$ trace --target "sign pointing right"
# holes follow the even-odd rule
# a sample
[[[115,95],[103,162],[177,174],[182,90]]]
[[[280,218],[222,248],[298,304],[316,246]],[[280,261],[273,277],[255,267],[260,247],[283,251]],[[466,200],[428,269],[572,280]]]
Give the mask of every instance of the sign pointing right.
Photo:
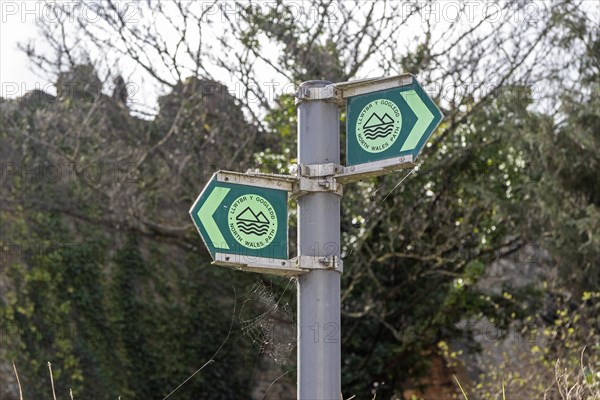
[[[352,82],[348,82],[343,94],[347,101],[347,166],[366,164],[410,155],[410,160],[414,161],[430,136],[437,127],[443,118],[442,113],[414,78],[410,75],[405,80],[386,82],[375,81],[361,83],[356,91],[360,94],[352,95]]]
[[[420,140],[425,134],[431,123],[435,118],[433,114],[427,107],[414,90],[403,92],[400,93],[403,98],[417,117],[417,121],[413,126],[406,140],[402,146],[401,151],[414,150],[417,146]],[[417,154],[412,154],[415,159]]]

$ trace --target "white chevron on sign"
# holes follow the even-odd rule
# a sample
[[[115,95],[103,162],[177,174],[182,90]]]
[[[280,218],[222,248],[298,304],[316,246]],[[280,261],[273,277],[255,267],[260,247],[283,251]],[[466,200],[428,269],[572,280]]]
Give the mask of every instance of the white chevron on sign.
[[[210,194],[198,212],[198,217],[203,224],[210,240],[215,248],[229,249],[227,243],[215,221],[213,215],[223,201],[230,189],[222,187],[215,187]]]
[[[425,133],[430,123],[434,120],[434,116],[422,100],[415,90],[408,90],[400,93],[411,109],[415,114],[417,118],[417,121],[411,130],[400,151],[412,150],[416,147],[422,137]]]

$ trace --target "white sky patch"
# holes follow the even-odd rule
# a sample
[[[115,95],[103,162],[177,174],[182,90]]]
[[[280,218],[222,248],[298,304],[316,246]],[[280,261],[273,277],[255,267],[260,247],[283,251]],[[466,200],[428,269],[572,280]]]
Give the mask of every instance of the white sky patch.
[[[18,43],[25,43],[39,38],[36,25],[40,8],[29,2],[14,2],[2,1],[0,5],[0,97],[11,98],[19,97],[32,90],[38,89],[50,92],[54,92],[54,87],[51,83],[32,70],[31,62],[25,53],[17,48]]]
[[[430,41],[433,45],[433,52],[439,51],[474,26],[486,15],[491,18],[480,27],[480,33],[492,33],[497,37],[509,37],[514,29],[530,29],[540,22],[540,13],[552,4],[542,1],[530,1],[521,9],[502,9],[504,2],[446,0],[430,3],[423,1],[382,4],[374,10],[372,29],[382,29],[393,41],[400,54],[406,54],[408,49],[413,50],[425,39],[424,30],[428,23],[433,27]],[[57,2],[29,1],[4,1],[0,2],[0,76],[2,84],[0,96],[7,98],[18,97],[34,89],[41,89],[54,94],[53,81],[55,77],[44,76],[31,70],[32,64],[24,53],[17,48],[17,43],[33,42],[39,50],[48,51],[36,26],[37,21],[53,21],[52,11],[57,7]],[[258,109],[259,100],[245,90],[247,83],[229,75],[226,69],[215,64],[215,57],[220,57],[230,63],[236,63],[245,49],[238,42],[232,50],[225,50],[218,38],[228,30],[227,18],[242,23],[239,6],[226,1],[198,1],[184,4],[190,8],[186,11],[198,15],[202,14],[202,56],[206,63],[206,69],[212,78],[226,85],[231,94]],[[114,51],[119,48],[119,43],[106,34],[106,48],[114,47],[105,55],[99,49],[90,51],[91,60],[107,57],[107,64],[113,74],[119,70],[128,84],[132,106],[151,113],[156,112],[158,97],[168,90],[129,58]],[[184,26],[183,17],[172,2],[162,2],[166,16],[154,15],[142,4],[130,1],[121,1],[116,3],[127,23],[137,28],[149,27],[160,33],[166,47],[173,51],[178,44],[178,28]],[[292,93],[296,84],[268,64],[278,65],[285,60],[283,45],[272,41],[263,35],[260,39],[260,52],[269,62],[252,57],[252,68],[258,83],[270,102],[283,93]],[[500,75],[483,70],[474,81],[461,81],[459,87],[455,86],[456,75],[445,81],[438,79],[450,65],[441,64],[429,79],[436,83],[425,88],[432,94],[442,92],[442,100],[448,101],[474,89],[481,94],[493,87]],[[340,4],[352,9],[359,17],[349,29],[358,32],[370,2],[345,1],[341,3],[334,2],[326,12],[330,25],[341,24]],[[321,19],[320,10],[312,9],[309,2],[291,1],[286,3],[295,18],[316,23]],[[89,20],[89,28],[98,34],[103,28],[93,10],[94,2],[89,2],[88,8],[77,8],[78,3],[65,1],[58,4]],[[415,4],[424,8],[405,22],[399,31],[377,24],[381,16],[393,13],[402,19],[414,11]],[[372,56],[355,75],[357,79],[382,75],[381,61]],[[185,68],[179,72],[182,79],[194,74],[193,63],[188,53],[181,46],[175,61]],[[157,52],[150,52],[150,62],[162,76],[170,77],[170,81],[175,82],[178,78],[175,70],[166,70]],[[589,0],[583,2],[592,21],[600,19],[600,2]],[[184,42],[192,49],[197,48],[200,36],[197,29],[187,29]],[[444,57],[446,63],[456,62],[461,53],[469,53],[468,37],[462,45],[453,50],[456,54]],[[266,18],[273,17],[274,1],[253,3]],[[507,41],[502,48],[481,56],[496,59],[515,50]],[[391,73],[401,73],[390,52],[383,50],[383,58],[392,63]],[[68,39],[74,42],[86,39],[71,34]],[[399,9],[391,10],[390,4],[400,4]],[[540,88],[534,87],[533,91],[541,96]],[[109,71],[99,71],[101,79]],[[349,52],[357,49],[342,49]],[[451,29],[455,24],[459,29]]]

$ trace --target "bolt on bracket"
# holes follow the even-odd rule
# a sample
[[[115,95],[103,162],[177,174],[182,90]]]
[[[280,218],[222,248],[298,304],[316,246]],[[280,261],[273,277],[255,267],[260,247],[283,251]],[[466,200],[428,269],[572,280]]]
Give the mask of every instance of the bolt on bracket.
[[[290,198],[294,199],[307,194],[314,193],[332,193],[342,197],[343,191],[343,185],[336,180],[333,176],[326,177],[308,178],[303,176],[299,176],[297,181],[294,185],[294,189],[290,194]]]
[[[297,256],[290,260],[291,264],[297,269],[307,272],[311,270],[334,270],[342,274],[343,272],[343,261],[340,257],[336,256]]]
[[[338,164],[332,163],[324,163],[322,164],[297,164],[297,171],[300,176],[311,178],[332,176],[340,173],[343,171],[344,167]]]

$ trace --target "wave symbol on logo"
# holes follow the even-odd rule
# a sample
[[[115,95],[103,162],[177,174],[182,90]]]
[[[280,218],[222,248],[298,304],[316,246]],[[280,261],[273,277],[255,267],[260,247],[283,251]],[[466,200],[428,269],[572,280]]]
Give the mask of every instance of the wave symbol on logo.
[[[250,207],[246,207],[241,213],[236,216],[236,224],[238,228],[242,233],[247,234],[253,234],[259,236],[263,236],[268,232],[269,228],[269,222],[267,218],[263,212],[255,213]]]
[[[374,140],[378,138],[384,138],[390,135],[393,131],[394,122],[392,118],[386,112],[383,116],[379,116],[377,113],[373,113],[366,122],[363,128],[364,130],[364,134],[367,139]]]

